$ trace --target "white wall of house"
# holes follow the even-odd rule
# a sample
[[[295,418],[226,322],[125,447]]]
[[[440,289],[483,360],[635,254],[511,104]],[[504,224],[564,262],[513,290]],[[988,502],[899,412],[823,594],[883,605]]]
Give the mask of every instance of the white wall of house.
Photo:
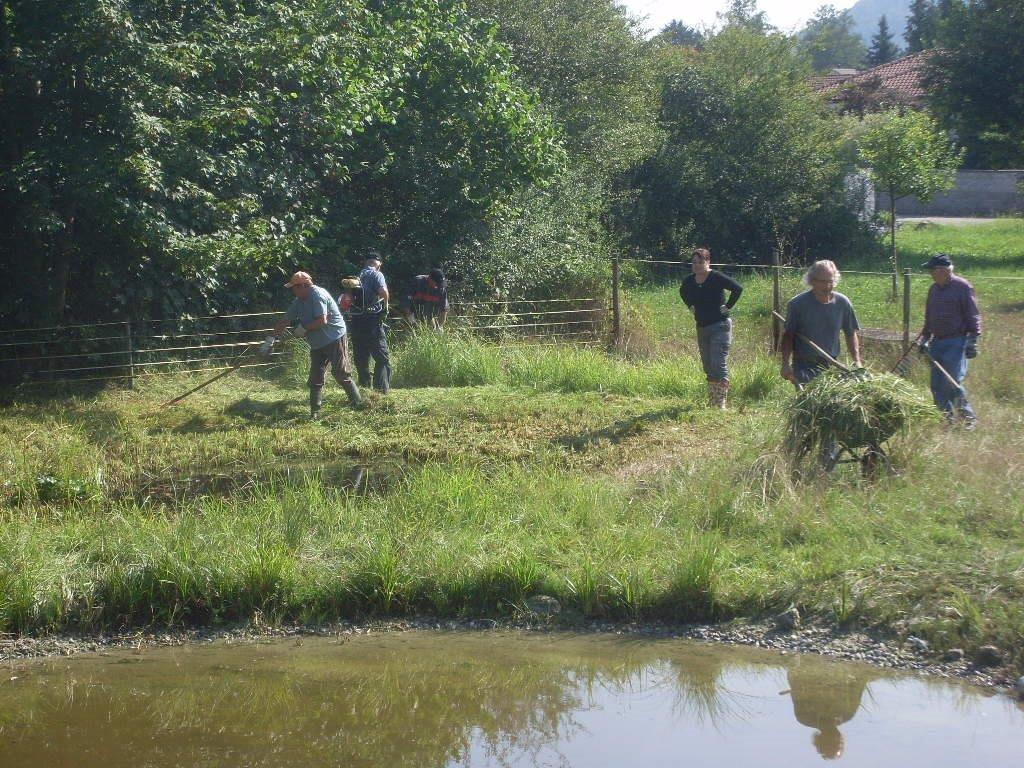
[[[957,173],[956,185],[950,192],[936,196],[928,203],[922,203],[914,197],[903,198],[896,203],[897,216],[916,216],[979,217],[1018,213],[1024,213],[1024,195],[1020,186],[1024,181],[1024,170],[1000,170],[996,171],[962,170]],[[888,199],[883,192],[876,190],[876,205],[879,210],[888,210]]]

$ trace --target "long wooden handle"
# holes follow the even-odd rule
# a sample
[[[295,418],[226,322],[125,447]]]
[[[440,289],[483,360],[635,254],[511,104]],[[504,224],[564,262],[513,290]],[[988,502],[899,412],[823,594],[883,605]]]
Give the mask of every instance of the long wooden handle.
[[[234,360],[229,368],[186,392],[162,404],[161,408],[167,407],[175,404],[237,370],[242,363],[245,356],[259,343],[255,343],[244,349],[242,353]]]
[[[802,334],[793,332],[794,334],[814,349],[819,354],[841,370],[847,373],[852,373],[851,369],[837,360],[812,340]],[[773,310],[771,314],[784,323],[785,323],[785,317]]]
[[[929,350],[928,356],[930,361],[935,367],[947,380],[951,384],[960,392],[964,393],[965,391],[962,385],[940,364],[932,357]]]

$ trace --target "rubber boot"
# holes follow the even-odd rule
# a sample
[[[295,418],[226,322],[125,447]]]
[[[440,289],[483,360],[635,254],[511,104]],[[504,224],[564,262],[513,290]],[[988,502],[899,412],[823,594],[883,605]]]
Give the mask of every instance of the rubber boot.
[[[715,409],[725,409],[729,384],[727,380],[718,381],[714,381],[708,380],[709,406]]]
[[[357,407],[362,404],[362,399],[358,388],[355,382],[351,380],[342,383],[343,388],[349,400],[350,406]]]
[[[322,387],[310,387],[309,399],[310,409],[310,416],[312,420],[316,420],[319,418],[322,405]]]

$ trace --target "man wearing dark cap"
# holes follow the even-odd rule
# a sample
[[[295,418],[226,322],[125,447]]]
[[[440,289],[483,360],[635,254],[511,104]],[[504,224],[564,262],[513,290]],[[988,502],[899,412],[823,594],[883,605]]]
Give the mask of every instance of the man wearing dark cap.
[[[268,336],[263,345],[263,352],[269,352],[276,338],[288,327],[293,327],[293,335],[306,341],[310,348],[310,370],[308,380],[311,416],[314,420],[319,417],[326,370],[330,367],[334,378],[343,388],[353,406],[359,405],[361,401],[360,393],[351,378],[346,342],[346,327],[339,308],[330,293],[315,284],[308,273],[300,271],[295,273],[285,287],[290,289],[294,298],[284,317],[275,326],[273,336]]]
[[[361,286],[362,312],[351,316],[353,351],[354,360],[360,385],[367,387],[371,384],[369,359],[375,360],[372,380],[373,386],[383,394],[389,394],[391,373],[389,351],[384,329],[389,297],[387,283],[381,271],[382,257],[377,251],[370,250],[364,260],[364,267],[359,276]]]
[[[931,372],[931,388],[936,406],[943,411],[949,420],[960,418],[968,429],[976,425],[976,415],[969,402],[962,384],[967,372],[968,360],[977,356],[979,337],[981,333],[981,316],[973,286],[966,280],[953,274],[955,268],[948,254],[938,253],[921,266],[931,272],[933,283],[930,287],[926,301],[924,326],[921,331],[921,348],[961,385],[956,387],[933,365]]]
[[[436,268],[424,275],[418,275],[415,279],[410,290],[403,299],[403,311],[410,322],[419,321],[438,327],[442,326],[445,322],[449,306],[447,282],[443,270]]]

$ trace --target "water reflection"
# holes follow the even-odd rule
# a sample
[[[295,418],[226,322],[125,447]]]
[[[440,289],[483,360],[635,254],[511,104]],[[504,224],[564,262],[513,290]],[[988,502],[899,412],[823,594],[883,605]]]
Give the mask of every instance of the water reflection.
[[[896,679],[864,666],[838,666],[819,659],[792,660],[754,651],[676,642],[639,642],[613,638],[411,633],[403,635],[235,646],[218,645],[27,664],[13,667],[0,684],[0,766],[250,766],[659,765],[677,764],[802,765],[840,757],[846,765],[891,763],[940,765],[969,756],[1002,765],[1024,733],[1024,717],[1009,700],[985,698],[970,689],[914,679]]]
[[[798,658],[787,671],[787,675],[794,716],[798,722],[816,731],[813,736],[813,743],[820,756],[826,759],[834,759],[842,756],[844,741],[839,726],[853,719],[862,706],[862,699],[869,681],[869,674],[862,668],[853,668],[842,665],[809,664]]]

